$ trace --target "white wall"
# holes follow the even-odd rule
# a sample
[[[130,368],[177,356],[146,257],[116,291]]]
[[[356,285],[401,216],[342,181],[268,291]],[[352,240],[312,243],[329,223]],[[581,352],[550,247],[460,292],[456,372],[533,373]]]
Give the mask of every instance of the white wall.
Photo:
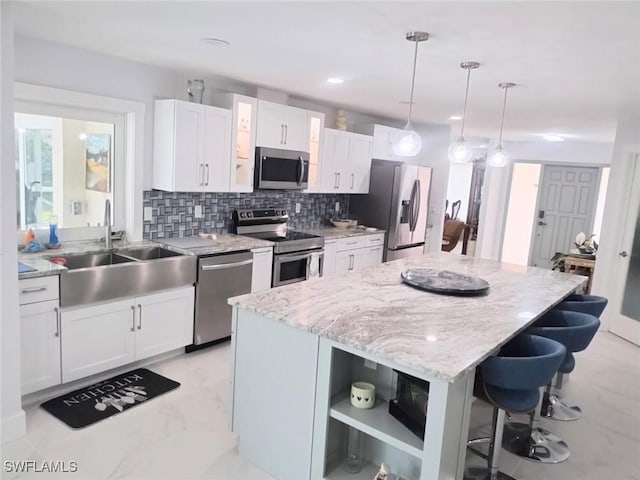
[[[462,164],[452,163],[449,168],[449,173],[446,199],[449,200],[449,205],[448,212],[451,213],[451,207],[454,202],[460,200],[461,204],[458,216],[458,220],[466,221],[469,205],[469,199],[473,169],[473,164]]]
[[[0,430],[2,443],[23,435],[26,429],[25,416],[21,407],[20,384],[20,327],[18,309],[17,258],[14,227],[16,218],[14,150],[13,85],[13,15],[11,2],[0,2],[0,226],[0,275],[0,335],[1,355]]]
[[[487,168],[483,189],[478,240],[476,255],[482,258],[499,259],[504,230],[504,219],[506,215],[508,188],[511,168],[514,162],[523,161],[546,163],[579,164],[596,165],[607,165],[611,163],[613,144],[574,142],[552,142],[541,141],[537,142],[503,142],[511,160],[509,165],[504,168]],[[615,183],[610,183],[609,188],[615,188]]]
[[[620,235],[623,230],[622,217],[628,206],[628,198],[624,188],[627,184],[631,152],[640,152],[640,116],[619,118],[614,146],[609,181],[608,195],[605,203],[599,247],[592,286],[592,293],[609,298],[611,302],[615,304],[614,300],[620,293],[618,282],[618,274],[623,262],[629,262],[618,257],[621,239]],[[611,317],[619,312],[614,311],[615,305],[611,305],[604,312],[601,318],[605,329]],[[640,188],[640,185],[635,185],[634,188]]]

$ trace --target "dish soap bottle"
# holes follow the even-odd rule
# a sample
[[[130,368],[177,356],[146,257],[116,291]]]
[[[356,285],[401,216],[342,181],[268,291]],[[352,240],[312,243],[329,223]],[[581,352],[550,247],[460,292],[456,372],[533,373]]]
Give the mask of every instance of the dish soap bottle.
[[[57,228],[58,220],[57,215],[51,215],[49,221],[49,246],[54,247],[58,245],[59,241],[57,235]]]

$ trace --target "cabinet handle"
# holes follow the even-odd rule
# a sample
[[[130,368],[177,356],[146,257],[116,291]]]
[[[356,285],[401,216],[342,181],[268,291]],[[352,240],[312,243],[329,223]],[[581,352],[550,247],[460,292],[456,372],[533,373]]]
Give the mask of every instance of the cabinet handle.
[[[337,187],[337,174],[338,176],[337,172],[334,172],[334,184],[333,188],[336,189]]]
[[[21,293],[24,294],[31,293],[35,293],[45,291],[47,290],[47,287],[33,287],[29,288],[26,288],[21,290]]]
[[[203,186],[204,180],[204,164],[200,164],[200,181],[199,185],[202,186]]]
[[[339,189],[340,185],[340,172],[337,172],[337,187],[335,187]]]
[[[56,330],[54,335],[55,337],[59,337],[60,335],[60,312],[58,307],[55,307],[54,309],[56,316]]]
[[[352,254],[350,254],[349,257],[350,257],[350,261],[348,270],[353,270],[354,259],[354,255]]]
[[[209,163],[205,164],[206,168],[206,180],[205,185],[208,186],[209,184]]]
[[[281,124],[281,138],[280,143],[281,145],[284,144],[284,124]]]
[[[138,330],[141,330],[142,326],[142,305],[140,304],[138,304],[139,313],[139,317]]]
[[[135,332],[135,306],[132,305],[131,307],[132,315],[132,325],[130,330],[131,332]]]
[[[286,146],[288,139],[288,126],[286,123],[284,126],[285,132],[284,143]]]
[[[346,245],[354,245],[358,243],[357,239],[356,241],[349,242],[345,242]]]
[[[350,188],[353,189],[354,187],[354,173],[352,173],[351,176],[351,184]]]

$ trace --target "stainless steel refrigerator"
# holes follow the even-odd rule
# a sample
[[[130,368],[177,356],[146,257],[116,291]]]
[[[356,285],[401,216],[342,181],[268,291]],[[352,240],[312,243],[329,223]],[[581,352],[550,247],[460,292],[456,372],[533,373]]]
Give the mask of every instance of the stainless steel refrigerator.
[[[369,193],[365,195],[351,195],[349,203],[349,213],[355,215],[361,224],[386,230],[384,262],[423,254],[427,225],[428,202],[431,178],[431,168],[409,165],[399,162],[377,160],[373,159],[372,163]]]

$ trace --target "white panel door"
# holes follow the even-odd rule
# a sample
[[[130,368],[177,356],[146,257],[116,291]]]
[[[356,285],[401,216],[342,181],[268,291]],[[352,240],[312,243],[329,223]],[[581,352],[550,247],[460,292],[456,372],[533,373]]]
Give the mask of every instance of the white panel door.
[[[308,152],[309,148],[309,134],[308,111],[297,107],[289,107],[285,106],[286,110],[286,115],[284,143],[285,148],[289,150],[303,151]]]
[[[135,329],[135,309],[133,300],[123,300],[84,308],[80,308],[61,312],[61,336],[62,381],[64,383],[120,366],[134,361]]]
[[[349,183],[349,193],[369,193],[370,174],[372,157],[372,137],[367,135],[353,134],[351,142],[350,159],[349,165],[350,169],[348,181]]]
[[[574,247],[575,236],[582,231],[589,237],[592,228],[599,181],[599,169],[590,167],[580,167],[544,165],[542,176],[542,184],[539,190],[538,204],[530,265],[546,268],[551,268],[550,260],[556,252],[567,252]]]
[[[210,192],[224,192],[230,190],[231,142],[232,115],[230,110],[212,107],[206,107],[206,127],[205,144],[204,167],[204,179],[203,190]]]
[[[615,288],[608,290],[616,293],[611,296],[608,308],[614,313],[609,314],[609,331],[635,344],[640,346],[640,189],[640,155],[636,154],[630,163],[630,186],[627,190],[628,201],[623,224],[618,251],[618,265],[616,265]]]
[[[136,300],[136,318],[135,359],[139,360],[185,346],[193,343],[194,307],[194,287],[188,287],[139,297]]]
[[[286,106],[262,100],[258,100],[257,113],[256,146],[261,147],[280,148],[284,148],[284,141],[286,117]]]
[[[204,158],[206,122],[205,106],[188,102],[175,101],[175,127],[174,161],[176,165],[174,172],[174,191],[200,191],[204,186],[205,163]]]
[[[58,300],[53,300],[20,306],[21,350],[21,360],[22,396],[61,383],[60,352],[60,333]]]

